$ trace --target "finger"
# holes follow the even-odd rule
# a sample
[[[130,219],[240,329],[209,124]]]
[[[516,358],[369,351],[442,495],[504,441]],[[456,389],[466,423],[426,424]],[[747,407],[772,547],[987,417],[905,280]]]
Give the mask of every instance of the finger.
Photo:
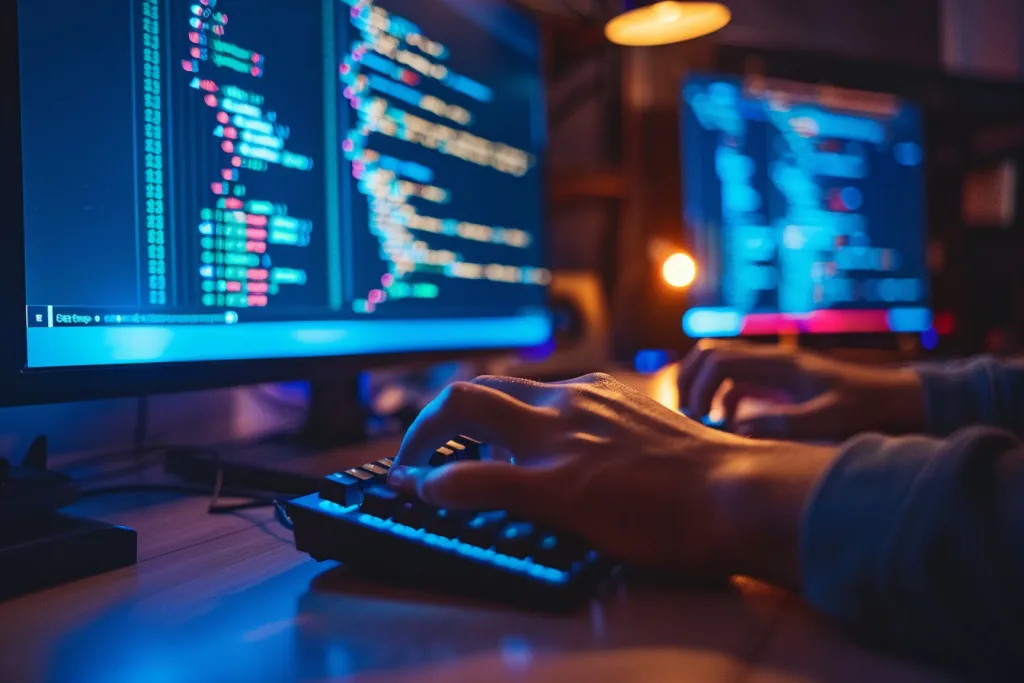
[[[690,384],[687,395],[687,405],[691,415],[698,419],[707,415],[710,411],[714,397],[719,390],[722,384],[728,377],[728,359],[724,359],[721,351],[709,355],[703,362],[697,374]]]
[[[693,382],[699,372],[701,367],[715,347],[715,343],[707,340],[702,340],[688,353],[680,364],[677,383],[681,405],[687,405],[687,397]]]
[[[766,387],[734,380],[730,382],[727,389],[723,392],[721,400],[725,420],[727,424],[733,425],[738,421],[740,405],[744,400],[757,399],[770,400],[777,403],[790,403],[779,391]]]
[[[526,404],[536,406],[544,402],[545,398],[550,394],[553,387],[543,383],[526,379],[498,376],[481,376],[471,381],[473,384],[490,388],[508,395]]]
[[[743,399],[749,396],[751,387],[742,383],[737,382],[733,382],[731,386],[725,391],[722,397],[722,407],[724,420],[727,425],[733,425],[737,414],[739,406]]]
[[[742,346],[717,349],[704,360],[697,375],[691,384],[687,396],[689,409],[696,415],[705,415],[709,412],[713,399],[725,380],[731,380],[737,383],[779,390],[789,388],[797,381],[799,372],[790,356],[773,349]]]
[[[712,358],[719,354],[729,351],[735,354],[755,354],[761,352],[760,348],[746,342],[736,340],[714,339],[702,339],[687,355],[680,365],[677,383],[681,405],[688,405],[688,396],[704,365]]]
[[[438,447],[456,435],[465,435],[478,441],[509,450],[519,456],[526,447],[528,438],[545,438],[540,426],[544,416],[543,412],[507,394],[489,387],[460,381],[449,386],[420,413],[407,432],[395,461],[396,466],[424,466]]]
[[[467,461],[427,470],[423,468],[400,472],[396,488],[405,493],[417,496],[431,505],[456,510],[504,510],[513,515],[541,523],[550,521],[557,513],[561,498],[557,494],[556,470],[552,468],[522,467],[497,462]]]
[[[507,394],[529,405],[539,408],[553,405],[566,396],[567,387],[586,385],[593,386],[615,381],[612,377],[604,373],[593,373],[586,375],[569,379],[543,383],[527,379],[499,376],[480,376],[473,380],[474,384],[489,387]]]
[[[841,427],[836,418],[840,413],[835,397],[825,394],[801,404],[775,406],[757,415],[737,421],[733,429],[737,434],[758,438],[804,440],[842,437]]]

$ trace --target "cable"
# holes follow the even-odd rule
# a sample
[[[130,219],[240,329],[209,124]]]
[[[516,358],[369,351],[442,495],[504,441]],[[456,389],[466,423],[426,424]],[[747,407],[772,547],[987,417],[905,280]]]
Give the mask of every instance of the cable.
[[[114,485],[84,490],[80,493],[82,497],[90,497],[131,493],[174,493],[178,494],[204,497],[212,495],[207,488],[185,484],[171,483],[161,484],[134,484]],[[253,492],[245,491],[222,490],[218,495],[233,498],[246,498],[265,507],[272,505],[276,502],[275,498],[266,497]]]
[[[137,405],[135,425],[133,430],[132,445],[132,451],[135,456],[139,457],[144,454],[149,427],[149,396],[139,396],[137,399]]]
[[[294,525],[283,504],[279,501],[274,501],[275,511],[275,517],[283,527],[290,531],[294,531]]]
[[[218,488],[212,498],[206,512],[213,515],[232,514],[246,510],[273,507],[275,520],[286,529],[290,531],[294,529],[293,523],[285,507],[286,500],[264,497],[250,492]],[[204,497],[210,495],[209,491],[201,487],[169,483],[171,484],[134,484],[103,487],[82,491],[81,497],[89,497],[134,493],[170,493]],[[250,498],[245,502],[228,505],[218,505],[217,502],[221,496],[233,498]]]

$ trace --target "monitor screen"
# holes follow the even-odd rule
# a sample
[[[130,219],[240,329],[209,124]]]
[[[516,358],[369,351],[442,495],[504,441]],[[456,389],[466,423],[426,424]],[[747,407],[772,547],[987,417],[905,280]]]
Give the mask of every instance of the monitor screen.
[[[683,328],[692,337],[787,334],[915,332],[929,329],[922,123],[918,107],[889,95],[770,80],[695,74],[683,84],[682,99],[685,219],[699,272]]]
[[[513,347],[544,342],[551,328],[544,306],[549,273],[543,266],[541,159],[546,128],[537,27],[525,16],[497,0],[130,0],[60,3],[17,1],[20,58],[28,368],[283,358]]]

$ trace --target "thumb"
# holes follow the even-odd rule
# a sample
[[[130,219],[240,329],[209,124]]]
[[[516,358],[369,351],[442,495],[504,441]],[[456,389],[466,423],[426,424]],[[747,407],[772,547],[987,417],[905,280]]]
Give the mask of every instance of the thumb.
[[[789,405],[778,405],[750,417],[737,421],[734,426],[734,431],[739,435],[760,438],[785,439],[806,439],[841,437],[841,426],[836,423],[836,403],[832,396],[822,395],[804,403]]]
[[[550,518],[554,501],[558,498],[550,493],[555,490],[552,471],[544,468],[519,466],[497,461],[463,461],[435,468],[407,468],[398,472],[392,470],[389,482],[404,493],[414,494],[429,504],[456,510],[505,510],[515,515],[521,515],[533,521],[543,521]]]

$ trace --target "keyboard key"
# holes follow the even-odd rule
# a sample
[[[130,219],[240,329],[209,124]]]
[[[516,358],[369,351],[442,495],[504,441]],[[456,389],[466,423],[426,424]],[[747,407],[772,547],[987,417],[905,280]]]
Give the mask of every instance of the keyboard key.
[[[363,480],[345,473],[335,473],[321,480],[319,494],[321,499],[329,501],[345,507],[361,504],[363,497]]]
[[[374,477],[376,481],[383,483],[386,481],[389,470],[376,464],[370,463],[361,466],[361,469],[370,473]]]
[[[503,511],[481,512],[471,519],[466,524],[459,540],[471,545],[486,549],[494,545],[498,533],[507,521],[507,514]]]
[[[455,452],[451,449],[446,447],[441,447],[435,451],[429,462],[430,466],[438,467],[453,461]]]
[[[374,474],[361,468],[353,468],[345,471],[345,473],[351,477],[355,478],[364,483],[365,485],[376,477]]]
[[[433,514],[428,516],[425,523],[425,529],[429,532],[449,539],[456,538],[464,528],[466,523],[472,515],[472,513],[453,511],[441,508],[434,511]]]
[[[517,522],[508,525],[498,533],[495,543],[495,550],[499,552],[513,557],[522,558],[529,556],[535,547],[535,540],[536,531],[532,524]]]
[[[377,465],[386,469],[390,470],[394,463],[393,459],[389,458],[382,458],[381,460],[377,461]]]
[[[383,519],[387,519],[392,516],[399,504],[400,495],[394,490],[384,486],[373,486],[363,491],[363,499],[360,508],[362,512]]]
[[[542,537],[538,542],[532,558],[534,562],[564,571],[569,571],[575,563],[583,559],[587,551],[586,546],[572,538],[549,534]]]
[[[479,442],[468,437],[461,436],[455,440],[464,447],[456,452],[456,460],[480,460],[482,457],[482,444]]]
[[[397,505],[392,515],[392,521],[416,529],[423,529],[430,514],[430,509],[420,501],[416,500],[403,499]]]

